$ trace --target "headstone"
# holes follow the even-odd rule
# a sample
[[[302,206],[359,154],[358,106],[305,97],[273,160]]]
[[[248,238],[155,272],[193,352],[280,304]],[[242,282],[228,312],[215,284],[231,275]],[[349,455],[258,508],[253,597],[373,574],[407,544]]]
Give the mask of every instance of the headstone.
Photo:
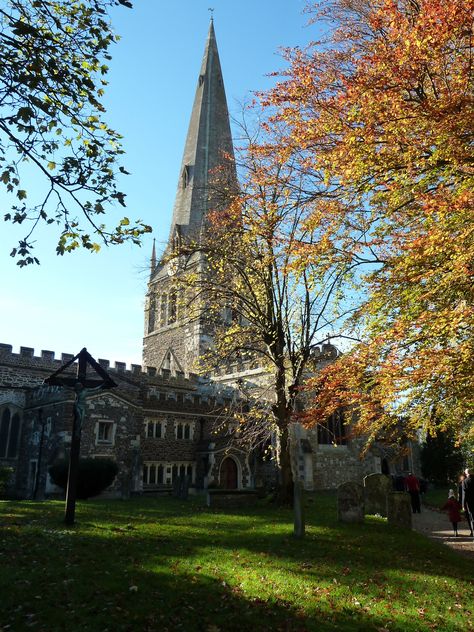
[[[390,477],[384,474],[379,474],[375,473],[367,476],[364,479],[365,514],[378,514],[387,518],[387,500],[388,496],[392,491],[392,482]]]
[[[364,501],[364,489],[361,484],[354,482],[347,482],[340,485],[337,490],[337,511],[338,521],[348,523],[360,523],[364,521],[365,506]]]
[[[303,505],[303,487],[300,481],[295,481],[294,484],[294,536],[298,538],[303,538],[305,534],[305,525]]]
[[[412,514],[410,497],[408,493],[404,492],[390,492],[388,496],[388,522],[399,527],[410,529],[412,528]]]
[[[180,476],[181,482],[179,492],[179,498],[186,500],[187,499],[189,495],[190,477],[186,475],[181,477]]]
[[[187,499],[189,495],[190,476],[183,476],[179,475],[175,477],[173,481],[173,487],[172,496],[181,499]]]
[[[181,476],[177,476],[173,478],[172,487],[173,485],[172,496],[176,498],[180,497],[179,496],[181,483]]]

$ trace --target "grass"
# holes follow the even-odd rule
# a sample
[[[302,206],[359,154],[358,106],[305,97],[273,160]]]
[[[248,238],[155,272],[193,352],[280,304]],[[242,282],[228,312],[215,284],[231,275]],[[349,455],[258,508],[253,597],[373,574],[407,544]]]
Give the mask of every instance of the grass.
[[[446,486],[441,486],[431,487],[426,494],[423,495],[423,504],[425,504],[436,509],[438,509],[445,504],[448,498],[448,493],[450,488],[452,488],[457,496],[457,485],[453,483],[450,487]]]
[[[414,532],[396,529],[380,518],[368,517],[364,525],[344,525],[336,522],[335,497],[331,494],[319,494],[306,500],[307,535],[303,541],[293,538],[292,512],[264,504],[252,509],[225,512],[204,508],[201,497],[185,502],[170,498],[121,501],[93,501],[78,503],[75,528],[64,528],[62,502],[0,502],[0,631],[34,630],[46,632],[71,631],[97,632],[168,631],[204,632],[261,631],[385,631],[421,632],[431,630],[460,632],[474,629],[474,592],[472,562]]]

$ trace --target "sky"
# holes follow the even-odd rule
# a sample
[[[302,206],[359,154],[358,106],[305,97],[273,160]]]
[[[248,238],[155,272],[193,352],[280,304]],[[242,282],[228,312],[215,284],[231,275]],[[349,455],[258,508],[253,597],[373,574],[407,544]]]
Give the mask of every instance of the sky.
[[[35,251],[42,264],[20,269],[8,254],[25,232],[5,222],[0,223],[0,343],[12,344],[14,353],[22,346],[33,347],[37,356],[44,350],[55,351],[57,359],[64,353],[78,353],[84,346],[96,358],[141,364],[144,317],[143,310],[153,237],[161,248],[167,239],[185,139],[210,20],[210,6],[214,9],[214,23],[230,114],[239,120],[242,104],[252,99],[252,92],[270,87],[274,80],[267,74],[285,67],[278,49],[283,46],[304,46],[310,39],[316,39],[315,27],[307,27],[308,16],[303,14],[305,0],[145,0],[134,0],[132,10],[117,6],[111,12],[112,23],[122,40],[112,48],[109,81],[104,99],[109,125],[121,132],[126,153],[122,163],[131,174],[120,185],[127,195],[127,217],[141,219],[153,227],[153,234],[145,236],[141,248],[127,244],[103,249],[97,254],[76,252],[59,258],[55,252],[57,236],[49,226],[38,233]],[[123,216],[118,209],[110,215],[111,223]]]

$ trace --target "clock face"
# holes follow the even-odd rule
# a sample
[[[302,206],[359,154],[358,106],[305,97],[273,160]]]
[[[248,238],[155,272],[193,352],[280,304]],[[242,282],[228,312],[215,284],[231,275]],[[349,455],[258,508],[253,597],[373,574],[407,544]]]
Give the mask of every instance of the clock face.
[[[179,264],[179,263],[177,258],[174,258],[169,261],[167,265],[167,272],[169,276],[175,275],[178,270]]]

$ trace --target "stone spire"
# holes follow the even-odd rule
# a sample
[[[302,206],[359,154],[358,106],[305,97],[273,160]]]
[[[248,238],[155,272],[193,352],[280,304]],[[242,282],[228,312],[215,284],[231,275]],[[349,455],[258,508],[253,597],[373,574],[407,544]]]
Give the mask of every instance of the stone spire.
[[[213,205],[211,180],[218,167],[228,168],[229,177],[236,181],[235,168],[233,160],[233,148],[227,103],[212,17],[198,80],[183,156],[173,212],[169,242],[169,246],[173,244],[177,231],[181,237],[197,236],[201,229],[204,218],[209,207]]]
[[[150,262],[150,277],[152,277],[155,271],[156,267],[157,260],[156,259],[156,248],[155,237],[153,240],[153,244],[151,257]]]

